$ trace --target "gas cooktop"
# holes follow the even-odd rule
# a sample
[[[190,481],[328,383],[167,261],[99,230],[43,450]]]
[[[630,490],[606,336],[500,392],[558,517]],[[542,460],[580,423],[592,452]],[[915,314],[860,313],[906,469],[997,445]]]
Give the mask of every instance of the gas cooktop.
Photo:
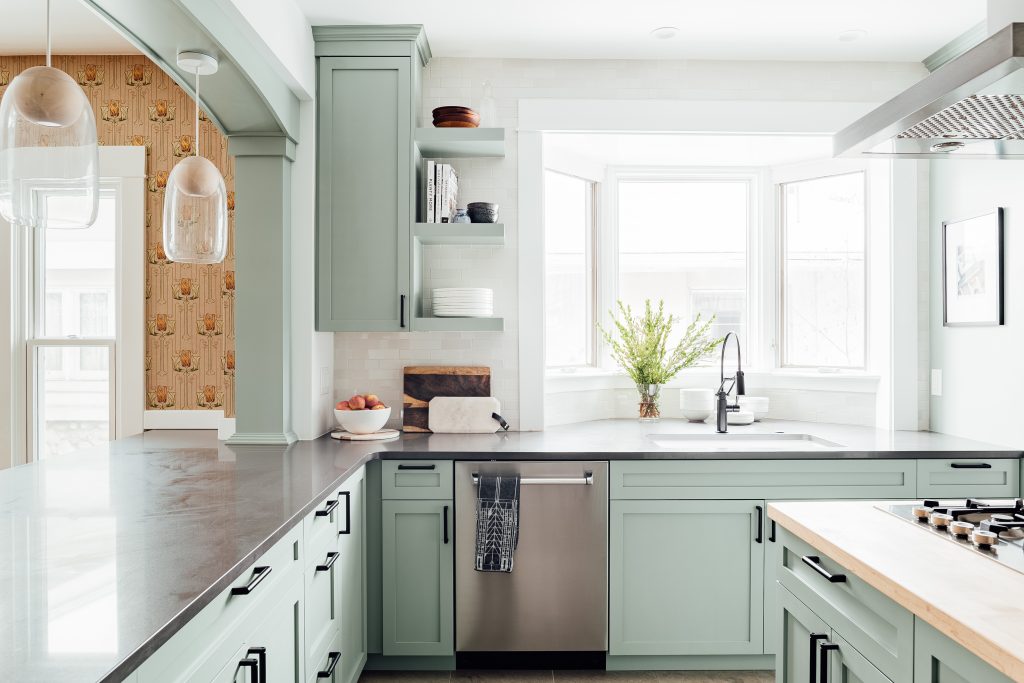
[[[914,524],[923,530],[937,535],[1024,574],[1024,501],[1018,500],[984,502],[973,498],[960,502],[942,502],[934,500],[926,500],[919,504],[881,505],[877,507]]]

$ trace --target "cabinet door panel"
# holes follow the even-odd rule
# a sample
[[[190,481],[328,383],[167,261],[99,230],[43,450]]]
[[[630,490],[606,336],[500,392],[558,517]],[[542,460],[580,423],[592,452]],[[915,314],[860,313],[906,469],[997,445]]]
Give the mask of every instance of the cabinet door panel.
[[[998,671],[981,659],[918,617],[915,621],[915,641],[914,683],[1009,683],[1011,679]]]
[[[757,506],[763,507],[763,501],[611,501],[610,655],[691,655],[761,654],[763,649],[763,544],[754,539],[764,533],[758,530]]]
[[[450,528],[445,530],[445,521],[451,522],[451,501],[401,501],[389,500],[383,502],[383,655],[452,655],[454,650],[453,615],[453,559]]]
[[[249,639],[249,646],[266,648],[267,670],[265,680],[277,683],[303,683],[305,666],[304,647],[304,589],[303,582],[297,578],[280,587],[281,593],[277,596],[277,602],[267,608],[261,615],[264,619],[254,629]]]
[[[817,680],[817,647],[829,637],[830,631],[827,624],[785,588],[776,584],[776,617],[780,624],[780,628],[776,630],[779,639],[775,645],[776,655],[776,683],[806,683]]]
[[[364,523],[365,481],[361,475],[356,481],[349,480],[340,492],[343,499],[347,497],[347,509],[342,509],[339,529],[340,575],[339,585],[336,590],[336,612],[341,615],[342,649],[343,656],[339,668],[341,673],[336,675],[338,683],[353,683],[358,680],[367,656],[366,625],[366,572]]]
[[[333,331],[390,331],[399,329],[403,320],[408,321],[408,300],[404,312],[400,310],[403,296],[408,295],[411,215],[412,137],[412,64],[409,58],[324,57],[319,60],[318,276],[317,329]]]
[[[892,681],[882,673],[869,661],[839,635],[833,631],[831,641],[839,648],[831,651],[829,658],[829,668],[827,676],[820,683],[892,683]]]

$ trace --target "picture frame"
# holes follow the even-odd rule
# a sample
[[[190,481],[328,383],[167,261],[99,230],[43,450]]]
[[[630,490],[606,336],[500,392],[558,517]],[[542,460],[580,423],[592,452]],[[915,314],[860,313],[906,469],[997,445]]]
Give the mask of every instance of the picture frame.
[[[967,219],[942,222],[942,257],[943,325],[947,327],[968,326],[998,326],[1004,324],[1003,230],[1004,226],[1004,209],[1000,207],[989,213]]]

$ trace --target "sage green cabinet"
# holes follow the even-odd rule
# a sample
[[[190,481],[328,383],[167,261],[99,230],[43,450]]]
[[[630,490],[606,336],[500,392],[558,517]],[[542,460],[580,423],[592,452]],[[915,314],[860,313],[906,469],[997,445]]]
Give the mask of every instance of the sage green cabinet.
[[[926,622],[918,618],[915,625],[915,658],[914,683],[1010,683],[1010,679],[936,629]]]
[[[260,671],[260,680],[273,681],[277,683],[303,683],[304,659],[303,645],[304,641],[303,625],[304,621],[304,589],[302,581],[290,581],[278,587],[279,592],[273,595],[271,604],[261,613],[262,620],[255,628],[249,637],[249,648],[265,648],[265,671]]]
[[[453,610],[453,589],[452,500],[384,500],[382,504],[383,547],[382,551],[383,579],[383,655],[450,656],[454,651]]]
[[[323,56],[318,59],[318,118],[317,329],[323,331],[393,331],[409,326],[411,230],[413,203],[413,130],[415,124],[413,58],[398,56]]]
[[[610,655],[731,655],[762,654],[764,538],[762,522],[764,502],[760,500],[612,500],[610,508]]]
[[[335,592],[335,611],[341,615],[341,662],[339,666],[340,673],[335,673],[336,683],[356,683],[367,659],[367,591],[365,513],[366,490],[365,471],[364,467],[358,474],[349,479],[339,491],[340,506],[338,528],[338,550],[340,557],[336,568],[339,573],[340,583]]]

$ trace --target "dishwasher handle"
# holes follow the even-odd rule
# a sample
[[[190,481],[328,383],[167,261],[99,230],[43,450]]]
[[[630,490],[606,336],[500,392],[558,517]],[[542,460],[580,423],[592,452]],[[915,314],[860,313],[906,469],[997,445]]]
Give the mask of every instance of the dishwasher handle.
[[[594,485],[593,471],[585,471],[582,477],[547,477],[541,478],[523,477],[519,480],[521,485]],[[479,473],[472,473],[472,482],[474,486],[479,485]]]

